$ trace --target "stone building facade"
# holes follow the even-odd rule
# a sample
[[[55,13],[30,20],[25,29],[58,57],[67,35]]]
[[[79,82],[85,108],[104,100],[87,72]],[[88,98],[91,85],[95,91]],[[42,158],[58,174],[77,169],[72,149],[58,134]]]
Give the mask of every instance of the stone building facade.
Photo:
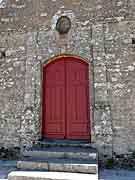
[[[91,143],[97,147],[101,155],[112,157],[115,154],[126,154],[135,151],[135,59],[135,0],[69,0],[36,0],[0,0],[0,147],[9,148],[29,146],[41,137],[42,121],[42,65],[47,61],[55,57],[67,54],[85,59],[89,61],[90,99],[91,120],[92,124],[91,132],[92,136]],[[70,18],[71,22],[71,30],[66,34],[60,35],[56,29],[57,20],[62,16],[66,16]]]

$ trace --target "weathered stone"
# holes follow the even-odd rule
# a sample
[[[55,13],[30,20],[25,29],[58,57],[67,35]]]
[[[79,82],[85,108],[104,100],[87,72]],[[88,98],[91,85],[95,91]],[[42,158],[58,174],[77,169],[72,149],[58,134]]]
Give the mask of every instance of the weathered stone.
[[[69,161],[70,162],[66,162],[66,160],[62,162],[57,162],[58,160],[58,158],[56,162],[52,162],[48,160],[48,163],[47,161],[45,162],[41,162],[35,161],[37,162],[31,161],[18,161],[17,164],[18,169],[25,170],[25,169],[30,170],[43,170],[63,172],[72,172],[76,173],[76,172],[80,173],[97,174],[98,170],[97,165],[95,163],[93,164],[89,162],[87,165],[85,162],[85,164],[80,161],[80,164],[77,160],[77,163],[74,159]]]
[[[34,172],[20,171],[18,172],[11,172],[8,177],[9,180],[46,180],[50,179],[51,180],[77,180],[75,179],[82,180],[80,179],[85,178],[87,180],[91,179],[96,180],[98,180],[98,175],[92,174],[71,173],[53,172],[54,173],[50,172]]]

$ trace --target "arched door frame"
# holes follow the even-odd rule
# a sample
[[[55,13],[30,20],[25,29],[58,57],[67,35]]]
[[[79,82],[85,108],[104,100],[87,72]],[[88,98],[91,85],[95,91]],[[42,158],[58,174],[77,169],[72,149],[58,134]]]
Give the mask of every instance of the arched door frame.
[[[91,143],[95,143],[94,129],[93,124],[93,115],[94,111],[93,113],[92,108],[91,95],[93,94],[92,89],[93,91],[93,87],[91,85],[91,78],[90,74],[91,76],[90,69],[90,60],[89,60],[85,58],[85,59],[77,55],[67,54],[59,54],[61,55],[57,55],[50,58],[46,60],[42,63],[42,67],[41,68],[42,72],[41,77],[41,82],[43,86],[43,68],[49,64],[57,60],[62,57],[69,57],[76,58],[86,63],[87,64],[88,64],[89,75],[88,80],[89,78],[89,114],[90,112],[89,117],[90,117],[89,121],[90,125],[90,129],[91,139],[90,138]],[[42,132],[42,111],[43,101],[42,103],[43,96],[42,89],[41,91],[41,134]]]

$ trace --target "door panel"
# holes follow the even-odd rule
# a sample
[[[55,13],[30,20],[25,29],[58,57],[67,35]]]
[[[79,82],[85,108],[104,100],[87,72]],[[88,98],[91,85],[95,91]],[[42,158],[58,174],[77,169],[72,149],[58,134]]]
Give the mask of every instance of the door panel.
[[[43,136],[49,138],[64,138],[65,134],[65,67],[64,62],[63,60],[56,62],[55,62],[49,66],[46,67],[44,71],[43,81],[45,84],[45,92],[43,90],[43,93],[45,93],[44,99],[45,102],[43,110],[43,122],[46,122],[44,123],[43,124]]]
[[[79,60],[77,61],[70,59],[69,59],[66,64],[66,68],[67,72],[66,75],[67,89],[66,94],[67,92],[67,138],[72,139],[89,139],[90,137],[90,131],[88,109],[88,65],[84,63]]]

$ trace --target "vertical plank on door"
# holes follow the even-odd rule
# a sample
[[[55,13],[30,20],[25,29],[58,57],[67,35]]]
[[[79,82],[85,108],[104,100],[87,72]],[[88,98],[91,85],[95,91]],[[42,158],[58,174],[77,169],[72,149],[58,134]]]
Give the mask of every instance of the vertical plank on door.
[[[67,85],[67,95],[66,93],[67,100],[66,98],[67,106],[67,138],[70,139],[90,139],[90,126],[88,100],[89,102],[88,91],[88,82],[89,84],[88,77],[88,64],[86,64],[86,63],[76,59],[75,60],[70,58],[66,61],[67,81],[66,79]]]
[[[44,68],[43,78],[43,82],[45,85],[43,88],[43,101],[46,103],[43,103],[43,129],[43,136],[47,138],[63,138],[64,140],[65,132],[65,87],[65,77],[64,60],[60,60],[58,61],[54,61],[54,63],[50,64]]]

